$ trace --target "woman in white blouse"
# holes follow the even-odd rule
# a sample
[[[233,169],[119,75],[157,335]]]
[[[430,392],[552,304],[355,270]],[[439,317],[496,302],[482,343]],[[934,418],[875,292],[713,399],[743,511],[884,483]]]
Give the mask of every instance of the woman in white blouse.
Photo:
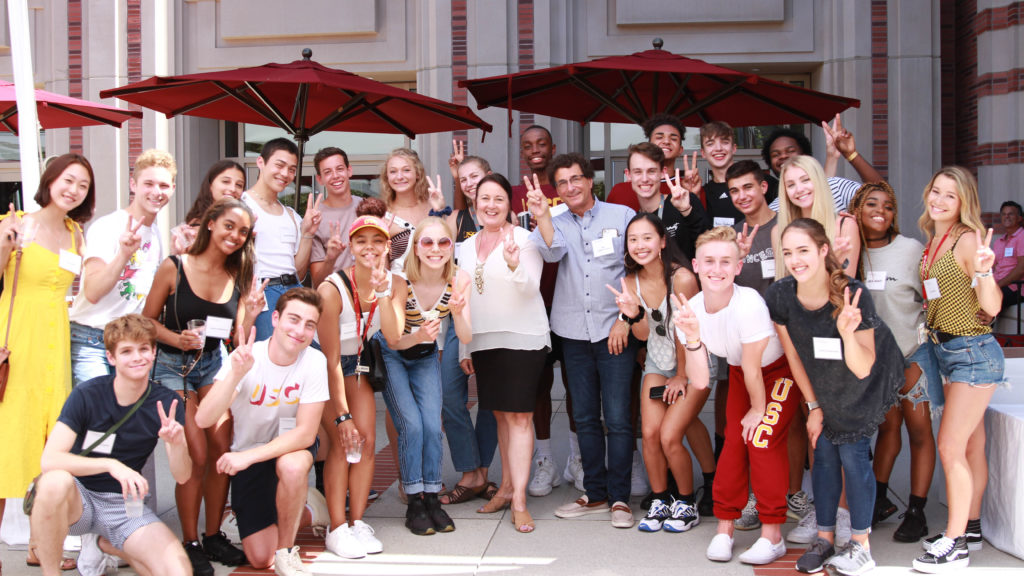
[[[472,341],[462,346],[462,366],[467,375],[476,371],[480,408],[492,410],[497,419],[499,444],[502,462],[502,479],[497,494],[477,512],[486,513],[498,512],[511,504],[513,525],[518,532],[533,532],[534,522],[526,508],[526,494],[533,448],[533,428],[532,419],[537,387],[550,343],[548,320],[539,287],[543,261],[535,245],[529,241],[529,232],[512,224],[510,217],[511,185],[501,174],[491,174],[481,179],[476,188],[477,221],[483,227],[474,237],[463,243],[459,263],[470,275],[473,281],[470,300],[471,317],[475,312]]]

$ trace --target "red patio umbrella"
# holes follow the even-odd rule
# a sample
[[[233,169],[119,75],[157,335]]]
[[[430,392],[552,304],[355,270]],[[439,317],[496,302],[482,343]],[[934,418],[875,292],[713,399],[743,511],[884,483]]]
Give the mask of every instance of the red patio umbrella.
[[[401,133],[411,138],[418,134],[477,128],[490,132],[493,128],[468,108],[391,86],[341,70],[329,68],[311,60],[312,50],[303,49],[303,59],[284,64],[272,63],[260,66],[186,75],[152,78],[101,92],[101,97],[116,97],[163,113],[169,117],[180,114],[237,122],[280,127],[292,135],[298,144],[300,159],[309,137],[325,130],[378,133]],[[301,161],[296,181],[301,182]]]
[[[44,129],[91,126],[104,124],[119,127],[127,120],[134,117],[141,118],[142,112],[130,111],[37,89],[35,95],[38,120]],[[18,115],[14,83],[0,81],[0,130],[4,130],[17,134],[18,130]]]
[[[662,39],[654,39],[654,49],[623,56],[605,57],[591,61],[459,82],[475,96],[480,109],[495,106],[524,111],[580,122],[642,123],[656,113],[667,113],[679,117],[685,126],[699,126],[709,121],[718,120],[737,126],[816,122],[833,118],[835,114],[850,107],[859,107],[859,100],[818,92],[678,55],[661,49]]]

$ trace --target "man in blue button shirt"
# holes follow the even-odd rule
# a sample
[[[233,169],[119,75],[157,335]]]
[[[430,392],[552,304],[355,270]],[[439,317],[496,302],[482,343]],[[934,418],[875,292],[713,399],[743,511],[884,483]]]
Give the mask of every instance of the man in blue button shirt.
[[[527,195],[529,208],[538,224],[531,237],[546,262],[559,262],[550,322],[552,331],[563,339],[563,351],[583,465],[585,494],[574,502],[560,507],[555,513],[558,517],[569,518],[608,511],[610,501],[613,527],[628,528],[633,525],[633,517],[628,505],[633,447],[634,443],[629,411],[630,379],[636,354],[636,342],[630,338],[628,322],[620,319],[614,297],[604,286],[619,286],[624,273],[625,228],[635,213],[631,208],[598,201],[592,193],[594,173],[588,161],[579,154],[558,155],[548,167],[549,178],[567,209],[553,216],[536,175]],[[608,431],[607,466],[602,416]]]

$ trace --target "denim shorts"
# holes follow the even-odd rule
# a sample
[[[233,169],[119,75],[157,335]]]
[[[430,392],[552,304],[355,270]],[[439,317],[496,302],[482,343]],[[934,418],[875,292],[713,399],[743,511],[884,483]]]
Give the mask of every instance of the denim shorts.
[[[358,355],[341,355],[341,365],[344,377],[355,375],[359,357]]]
[[[963,382],[973,387],[989,387],[995,385],[1005,385],[1004,372],[1004,357],[1001,347],[991,334],[955,337],[951,341],[935,343],[934,348],[940,373],[946,382]]]
[[[918,380],[906,394],[897,394],[901,400],[910,401],[915,408],[920,402],[930,402],[932,409],[942,407],[944,403],[944,394],[942,386],[942,379],[939,373],[938,364],[933,351],[933,344],[930,340],[919,345],[915,352],[906,358],[906,365],[915,364],[921,369],[922,373]]]
[[[648,359],[645,363],[642,376],[642,379],[646,379],[648,374],[657,374],[666,378],[670,378],[675,376],[678,370],[674,369],[668,371],[660,369],[652,360]]]
[[[212,384],[216,375],[228,357],[224,345],[220,344],[214,351],[204,351],[197,362],[195,358],[195,351],[169,353],[162,349],[158,349],[154,370],[153,379],[172,391],[179,392],[189,389],[197,391]]]

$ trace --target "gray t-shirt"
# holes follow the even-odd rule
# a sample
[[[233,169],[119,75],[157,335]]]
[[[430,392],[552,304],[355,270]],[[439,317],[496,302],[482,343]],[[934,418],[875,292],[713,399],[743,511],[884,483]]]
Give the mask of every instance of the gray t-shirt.
[[[331,222],[340,223],[340,231],[345,247],[333,265],[331,271],[350,267],[354,262],[354,258],[351,253],[349,246],[348,232],[349,228],[356,218],[356,209],[362,201],[361,197],[352,195],[352,201],[348,206],[339,208],[322,205],[320,209],[321,213],[321,222],[315,234],[312,244],[310,262],[323,262],[326,257],[326,247],[331,234]]]
[[[735,284],[755,289],[763,298],[769,286],[774,282],[776,261],[772,244],[773,233],[778,221],[778,217],[773,215],[772,219],[766,224],[760,226],[753,240],[750,251],[744,260],[743,267],[735,279]],[[738,235],[743,229],[743,221],[733,226]],[[748,234],[752,229],[748,224]]]
[[[908,357],[917,350],[917,327],[926,319],[922,305],[923,293],[919,269],[923,246],[919,241],[898,234],[888,246],[866,249],[863,256],[863,280],[871,294],[878,314],[890,328],[904,357]]]

